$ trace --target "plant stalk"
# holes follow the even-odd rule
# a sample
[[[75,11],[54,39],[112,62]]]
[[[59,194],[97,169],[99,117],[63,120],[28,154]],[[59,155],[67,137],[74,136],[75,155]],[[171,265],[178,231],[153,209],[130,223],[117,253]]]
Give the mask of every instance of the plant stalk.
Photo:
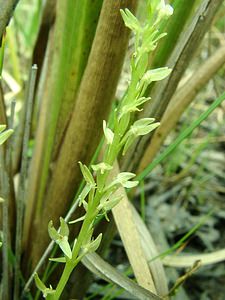
[[[23,225],[24,203],[26,189],[25,184],[27,176],[28,162],[28,156],[27,156],[29,141],[31,125],[32,113],[34,93],[36,79],[37,71],[37,65],[32,66],[30,79],[29,86],[27,102],[27,111],[25,124],[25,128],[23,142],[22,159],[21,168],[21,172],[19,186],[17,204],[17,209],[16,232],[16,238],[15,261],[15,271],[14,294],[14,300],[19,299],[20,277],[20,265],[22,250],[22,229]]]

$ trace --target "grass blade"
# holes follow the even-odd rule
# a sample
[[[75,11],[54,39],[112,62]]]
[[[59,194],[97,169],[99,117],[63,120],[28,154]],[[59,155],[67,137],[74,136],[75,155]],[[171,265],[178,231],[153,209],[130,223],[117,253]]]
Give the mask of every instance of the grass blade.
[[[209,57],[205,63],[194,73],[191,79],[184,83],[184,85],[180,88],[178,90],[173,97],[169,105],[160,122],[160,125],[154,133],[152,137],[150,142],[145,150],[138,167],[138,173],[140,172],[151,162],[158,152],[165,139],[173,128],[175,128],[176,124],[181,117],[184,112],[195,98],[197,94],[224,64],[225,62],[225,46],[221,45],[219,49],[215,53]]]
[[[120,201],[112,210],[113,216],[119,233],[122,241],[130,263],[134,272],[135,277],[139,285],[147,289],[153,293],[156,293],[155,283],[148,265],[148,262],[142,246],[141,241],[134,217],[134,215],[131,209],[127,195],[125,190],[122,186],[114,193],[114,197],[121,196],[122,194],[122,198]],[[119,169],[118,164],[115,164],[112,173],[109,175],[113,177],[112,178],[119,174]]]
[[[179,145],[181,143],[192,133],[194,129],[195,129],[219,106],[225,99],[225,93],[222,94],[222,95],[215,100],[205,112],[201,114],[199,118],[196,120],[178,136],[172,144],[171,144],[151,163],[137,176],[137,180],[141,181],[142,180],[161,162],[176,149]]]
[[[132,295],[139,299],[146,300],[144,299],[157,300],[162,299],[162,298],[150,292],[138,285],[128,278],[119,272],[109,264],[101,258],[98,254],[94,253],[92,253],[87,255],[82,259],[82,263],[92,272],[98,275],[105,280],[113,283],[124,289]]]
[[[9,263],[9,259],[8,254],[11,247],[10,241],[9,224],[9,206],[10,184],[10,171],[11,153],[12,141],[10,140],[7,144],[6,153],[5,157],[4,152],[2,146],[0,151],[1,169],[1,173],[2,195],[4,200],[2,212],[3,212],[2,216],[3,240],[3,253],[2,251],[3,258],[2,289],[2,295],[3,299],[8,300],[10,295],[9,290],[10,290],[9,285],[9,270],[10,272]],[[15,102],[12,102],[11,107],[11,113],[9,123],[9,127],[13,129],[13,124],[15,109]],[[3,158],[6,157],[6,159]]]
[[[25,128],[23,142],[22,159],[21,168],[21,172],[19,186],[17,204],[17,210],[16,233],[16,239],[15,262],[15,271],[14,294],[14,300],[19,299],[19,285],[20,281],[19,279],[20,269],[20,265],[22,246],[22,234],[23,218],[23,214],[25,194],[25,182],[27,177],[28,161],[28,155],[27,157],[31,125],[32,112],[34,93],[36,78],[37,71],[37,67],[38,66],[34,65],[31,70],[31,75],[30,79],[28,95],[27,104],[27,112],[25,124]]]

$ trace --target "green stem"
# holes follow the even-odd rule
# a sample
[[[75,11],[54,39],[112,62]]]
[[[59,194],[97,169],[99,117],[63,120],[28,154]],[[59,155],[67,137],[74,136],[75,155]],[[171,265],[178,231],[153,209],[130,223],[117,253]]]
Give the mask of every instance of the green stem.
[[[89,231],[89,228],[94,218],[94,212],[96,208],[96,204],[94,202],[96,201],[93,201],[93,205],[91,206],[83,223],[81,229],[75,246],[72,253],[72,260],[66,262],[66,264],[62,275],[58,284],[55,292],[53,295],[49,295],[49,299],[47,296],[47,299],[55,300],[59,299],[60,296],[63,291],[68,280],[73,270],[76,266],[77,264],[80,260],[78,257],[81,248],[83,243],[85,240]]]
[[[57,286],[56,290],[54,294],[50,294],[45,298],[48,300],[58,300],[60,297],[69,278],[75,266],[68,262],[69,263],[66,263],[63,273]]]
[[[88,233],[89,233],[89,229],[93,221],[97,215],[97,211],[96,209],[99,203],[102,196],[102,192],[98,189],[97,190],[94,198],[89,208],[85,219],[82,225],[76,244],[72,252],[72,260],[67,262],[66,263],[63,273],[57,286],[56,291],[54,295],[50,295],[46,298],[48,299],[57,300],[60,296],[73,270],[76,266],[79,260],[78,257],[82,245],[86,238]],[[110,145],[110,151],[108,152],[107,163],[113,163],[118,153],[118,148],[117,146],[119,143],[120,136],[116,133],[114,141],[112,145]],[[108,174],[108,171],[106,176],[100,174],[100,176],[103,176],[102,181],[103,179],[105,184],[107,181]]]

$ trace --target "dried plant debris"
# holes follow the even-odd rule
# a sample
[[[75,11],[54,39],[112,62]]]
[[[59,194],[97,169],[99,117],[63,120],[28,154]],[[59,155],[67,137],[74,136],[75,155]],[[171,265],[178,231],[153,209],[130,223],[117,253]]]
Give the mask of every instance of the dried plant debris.
[[[158,242],[158,246],[161,252],[163,252],[175,244],[197,224],[201,222],[202,217],[205,216],[212,210],[212,214],[208,216],[194,234],[189,237],[175,252],[179,253],[194,254],[199,254],[212,252],[221,249],[225,247],[223,226],[225,217],[224,209],[225,181],[225,163],[224,142],[220,139],[224,134],[224,121],[215,123],[207,121],[184,143],[180,145],[174,154],[167,161],[156,168],[147,179],[145,187],[146,205],[145,210],[147,223],[154,236],[154,227]],[[190,299],[200,299],[204,300],[213,299],[224,299],[224,263],[202,267],[185,282],[184,286]],[[190,108],[183,118],[179,126],[182,127],[193,118],[197,115],[202,108],[195,105]],[[224,116],[224,108],[218,108],[210,118],[221,120],[220,115],[222,110]],[[164,236],[169,243],[167,246],[163,245],[158,233],[161,229]],[[174,138],[175,131],[167,139],[168,144]],[[185,270],[179,270],[181,276]],[[137,199],[139,198],[140,190],[137,193]],[[175,284],[173,279],[170,284]]]

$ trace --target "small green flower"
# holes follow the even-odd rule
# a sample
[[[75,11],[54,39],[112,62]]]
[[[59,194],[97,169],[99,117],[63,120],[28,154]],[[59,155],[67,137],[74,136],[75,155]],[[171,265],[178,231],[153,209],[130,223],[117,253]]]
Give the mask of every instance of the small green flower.
[[[50,284],[50,288],[47,288],[43,282],[42,282],[37,273],[35,273],[34,276],[35,283],[38,289],[43,293],[43,297],[46,298],[47,296],[55,293],[55,290],[53,290]]]
[[[119,186],[120,185],[121,185],[126,188],[130,188],[134,187],[138,185],[138,181],[131,181],[129,180],[136,176],[134,173],[126,172],[120,172],[116,177],[109,185],[105,187],[105,191],[110,190],[108,191],[113,190]]]
[[[124,144],[123,152],[122,154],[124,155],[130,146],[138,136],[140,136],[145,135],[149,133],[159,126],[160,124],[159,122],[153,123],[156,120],[153,118],[144,118],[134,122],[134,123],[130,128],[130,129],[124,137],[121,143],[122,144]]]
[[[95,181],[90,171],[87,166],[83,164],[80,162],[79,161],[80,168],[82,173],[85,180],[91,187],[95,187],[96,185]]]
[[[59,232],[54,228],[53,223],[51,220],[48,225],[48,230],[50,238],[56,242],[59,246],[65,255],[70,259],[72,258],[72,254],[70,246],[68,240],[69,230],[68,226],[62,217],[61,219],[60,217],[60,227]]]
[[[139,111],[143,110],[138,107],[140,106],[151,99],[150,97],[141,97],[139,98],[138,98],[134,101],[130,103],[123,106],[121,110],[121,112],[119,118],[120,120],[125,114],[130,113],[137,111]]]
[[[113,131],[109,128],[107,128],[106,122],[107,121],[103,120],[103,130],[106,140],[107,144],[111,144],[113,143],[114,135]]]
[[[103,174],[107,171],[110,171],[113,167],[110,165],[106,163],[102,162],[101,163],[94,165],[91,166],[94,171],[97,172],[101,172],[99,173]]]
[[[167,4],[166,5],[164,0],[161,0],[161,1],[157,7],[158,12],[159,14],[159,18],[161,18],[161,19],[170,17],[173,13],[173,9],[171,5]]]
[[[83,254],[95,252],[98,248],[101,242],[102,237],[102,233],[100,233],[96,239],[93,239],[91,240],[86,244],[82,246]]]
[[[122,197],[123,196],[114,197],[116,196],[110,196],[110,198],[105,198],[103,197],[100,201],[100,203],[97,208],[100,212],[102,209],[103,213],[105,213],[113,208],[121,201]]]
[[[141,135],[145,135],[152,131],[154,129],[158,126],[159,126],[159,123],[152,123],[156,120],[153,118],[142,118],[144,119],[137,120],[131,127],[129,131],[131,132],[129,133],[137,136]]]
[[[171,72],[172,70],[167,67],[162,67],[164,68],[159,68],[151,70],[148,70],[144,75],[141,80],[143,82],[147,85],[149,85],[151,82],[160,81],[167,77]]]

